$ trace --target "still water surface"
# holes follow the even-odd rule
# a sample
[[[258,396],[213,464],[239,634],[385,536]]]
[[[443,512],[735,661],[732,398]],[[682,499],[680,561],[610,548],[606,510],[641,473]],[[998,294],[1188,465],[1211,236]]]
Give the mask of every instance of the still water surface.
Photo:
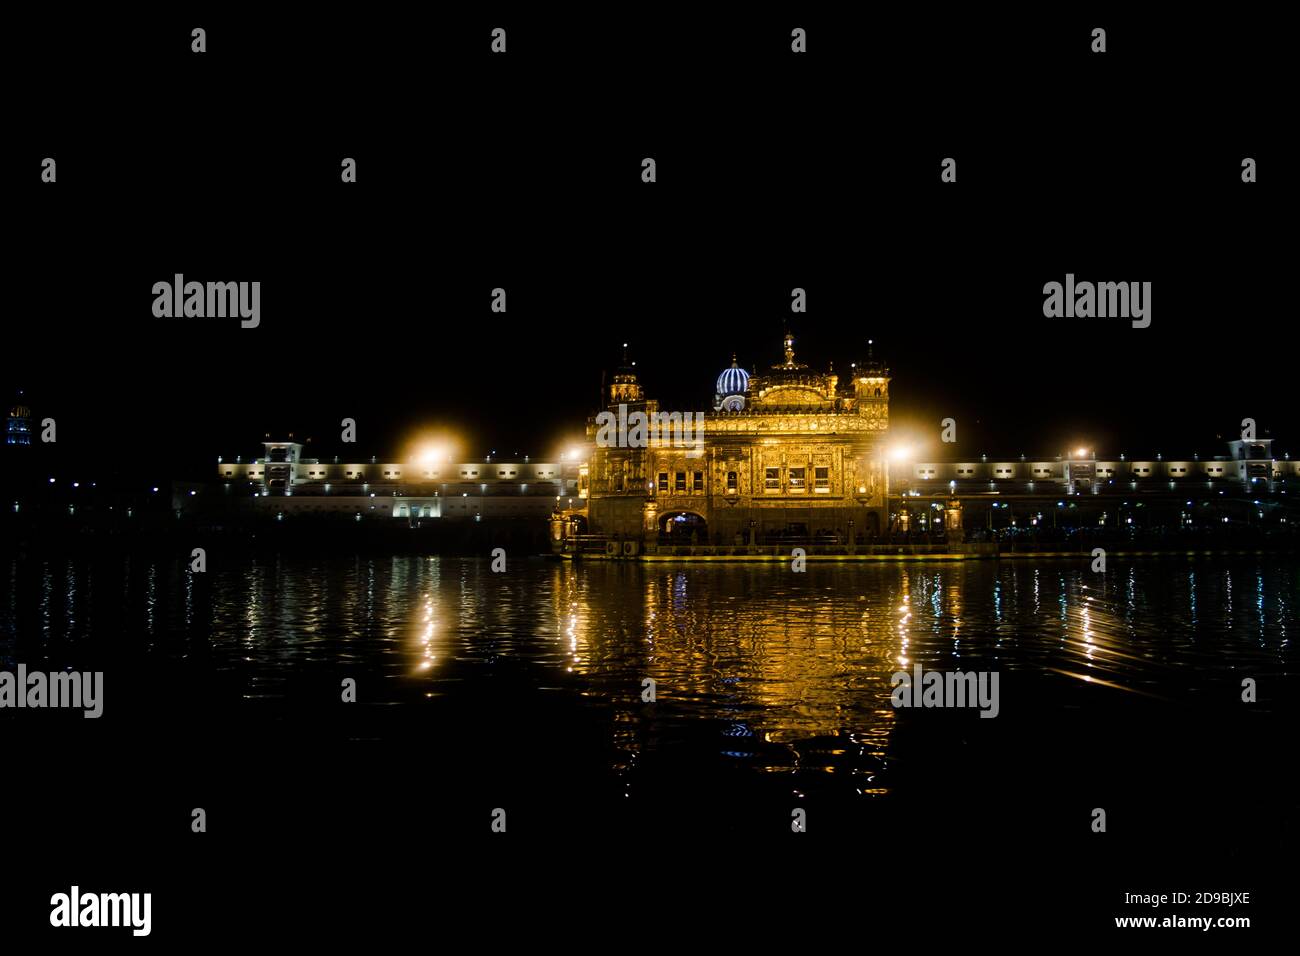
[[[1290,641],[1300,589],[1300,569],[1293,563],[1140,562],[1093,575],[1084,562],[816,565],[801,575],[773,565],[654,566],[512,560],[507,573],[493,574],[485,561],[411,556],[304,557],[285,555],[243,559],[196,576],[175,569],[175,563],[143,559],[15,558],[5,568],[0,656],[5,666],[106,667],[111,691],[114,664],[147,662],[153,673],[173,673],[245,723],[284,721],[327,705],[316,691],[301,692],[303,675],[357,675],[359,702],[384,714],[364,732],[380,739],[420,720],[470,741],[482,727],[528,738],[539,699],[575,711],[562,725],[583,729],[568,745],[569,759],[589,772],[627,776],[646,758],[750,775],[793,773],[800,787],[829,787],[865,797],[890,792],[891,737],[903,716],[891,706],[891,673],[913,667],[1000,672],[1003,717],[1017,721],[1074,710],[1108,713],[1134,699],[1156,708],[1233,706],[1245,675],[1266,686],[1257,707],[1267,714],[1294,665]],[[656,704],[641,700],[646,677],[655,680]]]

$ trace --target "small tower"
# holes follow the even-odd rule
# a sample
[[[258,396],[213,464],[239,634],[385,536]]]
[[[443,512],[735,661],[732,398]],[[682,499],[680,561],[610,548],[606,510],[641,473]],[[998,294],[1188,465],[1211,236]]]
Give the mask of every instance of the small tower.
[[[31,446],[31,410],[23,402],[23,392],[19,390],[17,403],[9,409],[6,422],[5,439],[5,445],[24,446]]]
[[[265,456],[262,460],[264,468],[263,483],[263,491],[273,495],[291,495],[293,487],[297,479],[297,468],[300,461],[303,445],[292,440],[292,434],[288,442],[272,441],[264,441]]]
[[[609,405],[632,404],[644,401],[644,392],[638,380],[635,369],[635,362],[629,362],[628,353],[628,343],[623,343],[623,363],[616,371],[608,392]]]
[[[874,356],[874,342],[868,339],[868,355],[865,361],[856,363],[854,370],[854,391],[860,412],[867,415],[867,409],[874,409],[876,414],[887,420],[888,410],[890,373],[888,367],[882,362],[877,361]]]

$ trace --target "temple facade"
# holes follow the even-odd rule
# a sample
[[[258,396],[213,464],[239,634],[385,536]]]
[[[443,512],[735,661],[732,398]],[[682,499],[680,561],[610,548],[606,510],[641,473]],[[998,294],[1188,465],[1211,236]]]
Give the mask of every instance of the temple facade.
[[[588,460],[583,466],[581,484],[585,507],[574,514],[593,533],[635,542],[728,545],[787,539],[871,542],[888,529],[888,473],[886,447],[889,424],[889,370],[872,356],[853,364],[843,380],[832,368],[823,374],[795,360],[794,339],[787,333],[782,344],[784,359],[761,374],[752,374],[732,363],[718,377],[711,411],[667,414],[645,393],[631,364],[618,369],[607,391],[607,409],[588,422]],[[649,428],[623,427],[623,422],[649,423]]]

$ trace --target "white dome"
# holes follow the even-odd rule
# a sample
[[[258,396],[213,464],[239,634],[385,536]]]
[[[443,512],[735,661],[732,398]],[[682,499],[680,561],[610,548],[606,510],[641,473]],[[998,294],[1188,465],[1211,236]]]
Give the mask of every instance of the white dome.
[[[717,396],[724,397],[744,394],[747,388],[749,380],[749,374],[742,368],[738,367],[734,355],[732,365],[722,371],[717,380],[716,387]]]

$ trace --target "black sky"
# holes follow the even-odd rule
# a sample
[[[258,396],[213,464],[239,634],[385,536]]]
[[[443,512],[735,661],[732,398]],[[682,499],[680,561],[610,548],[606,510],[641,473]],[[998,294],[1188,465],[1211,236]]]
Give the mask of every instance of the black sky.
[[[61,455],[111,457],[127,474],[206,474],[217,455],[253,454],[264,432],[312,437],[314,453],[392,457],[412,432],[429,426],[458,433],[463,454],[552,455],[594,409],[601,379],[628,340],[648,390],[668,408],[704,408],[733,350],[750,370],[777,362],[787,321],[803,362],[844,371],[872,339],[893,370],[893,415],[900,432],[934,442],[942,417],[958,420],[957,455],[1051,454],[1083,441],[1104,453],[1213,455],[1246,416],[1298,453],[1282,223],[1276,61],[1242,52],[1259,37],[1230,26],[1216,31],[1212,50],[1196,24],[1136,24],[1111,15],[1107,55],[1088,53],[1089,16],[1025,20],[1009,14],[845,22],[791,12],[739,19],[692,12],[647,23],[495,10],[480,17],[449,15],[437,36],[404,34],[399,23],[359,28],[373,59],[348,60],[341,22],[246,25],[208,16],[209,53],[189,53],[190,19],[81,20],[32,53],[50,64],[47,83],[23,85],[5,171],[12,253],[0,385],[58,421]],[[152,318],[151,285],[180,272],[195,280],[261,280],[262,326]],[[1122,321],[1044,319],[1041,286],[1070,272],[1084,280],[1153,282],[1153,325],[1138,331]],[[101,83],[62,81],[58,62],[98,61]],[[493,58],[484,39],[498,20],[509,23],[509,54]],[[788,53],[790,24],[809,29],[809,55]],[[337,442],[343,417],[359,421],[357,453]],[[341,156],[358,159],[358,184],[337,181]],[[42,156],[58,158],[59,183],[37,181]],[[1261,182],[1240,183],[1241,157],[1257,158]],[[958,183],[938,182],[942,157],[958,158]],[[657,159],[658,183],[640,182],[641,157]],[[490,313],[490,291],[507,289],[508,314]],[[794,286],[807,289],[808,313],[789,313]]]

